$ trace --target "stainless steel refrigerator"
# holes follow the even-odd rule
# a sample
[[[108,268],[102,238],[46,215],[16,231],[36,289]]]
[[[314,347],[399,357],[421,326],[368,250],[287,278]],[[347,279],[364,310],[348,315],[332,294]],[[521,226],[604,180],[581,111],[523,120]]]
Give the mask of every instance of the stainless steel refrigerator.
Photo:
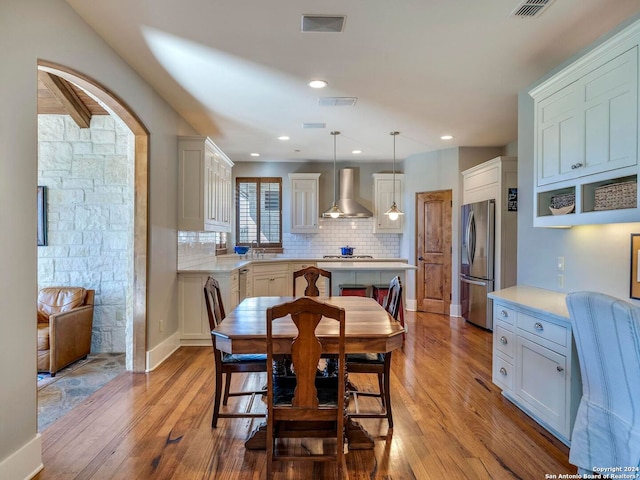
[[[462,206],[462,235],[461,250],[460,290],[462,313],[463,319],[489,330],[493,330],[493,321],[492,302],[486,295],[494,290],[495,224],[495,200],[489,200]]]

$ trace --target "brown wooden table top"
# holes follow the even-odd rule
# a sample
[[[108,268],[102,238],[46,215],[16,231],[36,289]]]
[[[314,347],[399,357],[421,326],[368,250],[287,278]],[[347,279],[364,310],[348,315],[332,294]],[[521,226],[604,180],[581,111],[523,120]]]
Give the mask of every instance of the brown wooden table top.
[[[393,319],[374,299],[366,297],[335,296],[331,297],[314,297],[315,300],[344,308],[346,312],[345,339],[347,353],[384,353],[400,347],[404,330],[401,324]],[[216,347],[227,353],[266,353],[266,309],[272,306],[291,301],[296,297],[250,297],[242,301],[211,333],[216,336]],[[284,317],[275,321],[273,325],[274,346],[276,351],[283,353],[290,347],[290,343],[297,331],[290,317]],[[336,322],[322,320],[318,326],[317,333],[327,352],[334,353],[337,348],[338,327]]]

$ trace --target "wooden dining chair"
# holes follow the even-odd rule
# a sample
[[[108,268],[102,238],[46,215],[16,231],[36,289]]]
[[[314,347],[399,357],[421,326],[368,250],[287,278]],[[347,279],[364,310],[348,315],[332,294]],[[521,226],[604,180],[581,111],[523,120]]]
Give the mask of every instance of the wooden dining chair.
[[[336,462],[338,479],[346,476],[346,465],[344,453],[344,441],[346,416],[345,405],[345,309],[319,302],[307,296],[267,309],[266,319],[267,341],[268,412],[267,417],[267,478],[271,480],[273,473],[273,463],[288,461]],[[337,355],[338,367],[337,375],[330,376],[318,375],[317,366],[324,349],[317,336],[316,329],[321,320],[339,323],[338,351]],[[309,438],[336,438],[335,450],[325,451],[326,447],[322,441],[322,451],[316,452],[306,446],[279,443],[276,449],[276,441],[282,438],[296,439]],[[290,315],[299,333],[290,344],[283,345],[274,334],[274,321]],[[292,366],[285,371],[274,372],[274,361],[280,353],[290,354]],[[279,343],[274,348],[274,340]]]
[[[215,368],[215,385],[214,406],[212,422],[212,428],[216,428],[218,418],[265,418],[264,414],[250,412],[256,395],[267,393],[263,390],[230,391],[231,378],[233,373],[267,372],[266,355],[262,354],[230,354],[222,352],[216,348],[216,336],[212,334],[212,340]],[[226,317],[223,305],[219,283],[213,277],[209,276],[204,287],[204,293],[210,329],[211,331]],[[229,396],[252,396],[243,413],[220,413],[220,408],[222,393],[222,379],[224,373],[225,378],[224,397],[221,403],[226,406]]]
[[[326,292],[325,296],[331,296],[332,286],[332,276],[331,272],[314,266],[310,266],[294,272],[293,273],[293,295],[296,296],[296,278],[303,277],[308,282],[303,295],[307,296],[316,297],[321,295],[317,286],[317,282],[320,277],[326,277],[328,280],[328,292]]]
[[[361,392],[355,389],[349,392],[354,400],[355,413],[348,415],[353,418],[386,418],[390,429],[393,428],[393,422],[390,392],[390,384],[391,352],[377,354],[372,353],[352,354],[347,355],[347,372],[354,373],[376,374],[378,378],[378,392]],[[388,294],[383,303],[385,309],[394,320],[398,321],[402,295],[402,283],[397,275],[390,281]],[[381,398],[382,410],[378,413],[363,413],[359,412],[358,396]]]

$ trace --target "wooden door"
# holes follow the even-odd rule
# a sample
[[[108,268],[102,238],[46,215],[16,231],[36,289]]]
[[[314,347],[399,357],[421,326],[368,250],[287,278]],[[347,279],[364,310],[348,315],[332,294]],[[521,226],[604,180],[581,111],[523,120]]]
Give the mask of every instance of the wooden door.
[[[417,273],[417,311],[449,314],[451,300],[452,232],[452,190],[417,193],[417,237],[416,255],[418,268]]]

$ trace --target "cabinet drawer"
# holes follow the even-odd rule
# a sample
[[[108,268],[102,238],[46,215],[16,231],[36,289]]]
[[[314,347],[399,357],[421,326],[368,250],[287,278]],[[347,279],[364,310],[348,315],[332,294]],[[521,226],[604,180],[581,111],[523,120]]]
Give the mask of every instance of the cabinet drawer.
[[[493,310],[494,312],[494,321],[501,321],[511,325],[515,325],[516,314],[515,310],[506,306],[502,304],[496,303]]]
[[[511,358],[513,358],[514,352],[515,338],[513,332],[507,328],[502,322],[497,322],[494,327],[494,348],[498,351],[506,355]]]
[[[283,273],[288,274],[289,268],[289,263],[278,263],[280,264],[272,263],[257,263],[252,265],[253,273],[256,274],[274,274]]]
[[[523,313],[519,313],[518,318],[518,328],[562,346],[567,347],[567,342],[568,332],[567,327],[555,324]]]
[[[515,371],[512,364],[505,359],[497,355],[493,356],[493,380],[496,385],[500,386],[505,389],[513,392]]]

